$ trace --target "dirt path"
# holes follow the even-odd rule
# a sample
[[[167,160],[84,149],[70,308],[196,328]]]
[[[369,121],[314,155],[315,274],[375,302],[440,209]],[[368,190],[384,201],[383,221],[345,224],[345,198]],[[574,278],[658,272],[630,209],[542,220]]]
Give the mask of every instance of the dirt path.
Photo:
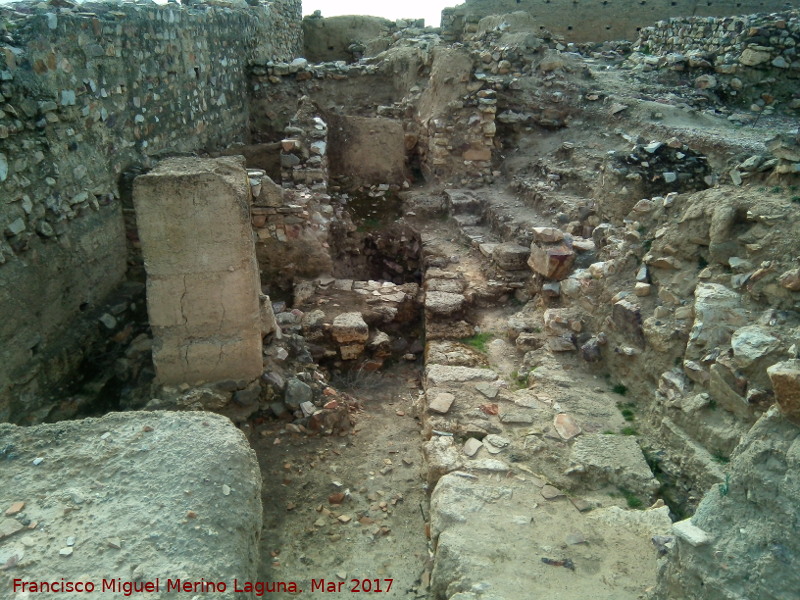
[[[350,392],[363,402],[353,433],[342,437],[313,437],[286,432],[273,421],[256,427],[253,443],[259,457],[263,480],[264,527],[262,532],[260,580],[296,582],[302,594],[276,593],[275,598],[303,597],[312,598],[351,597],[359,587],[385,590],[381,598],[424,598],[427,594],[419,582],[429,558],[423,513],[427,516],[427,495],[424,485],[419,421],[414,417],[413,404],[420,390],[418,369],[413,364],[399,364],[380,374],[371,374],[359,380]],[[325,588],[311,584],[325,579]]]

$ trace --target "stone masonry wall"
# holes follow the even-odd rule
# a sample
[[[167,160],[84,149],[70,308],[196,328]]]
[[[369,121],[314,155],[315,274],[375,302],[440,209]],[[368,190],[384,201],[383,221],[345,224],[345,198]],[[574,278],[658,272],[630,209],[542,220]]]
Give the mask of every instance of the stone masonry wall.
[[[678,72],[691,71],[697,76],[694,87],[711,90],[742,102],[754,103],[752,107],[756,112],[782,105],[791,109],[800,109],[800,99],[797,94],[797,82],[800,77],[800,11],[720,18],[704,17],[676,18],[658,22],[654,26],[643,29],[628,63],[645,70],[665,69]]]
[[[798,6],[796,0],[577,0],[467,0],[464,4],[444,10],[442,14],[442,30],[447,40],[460,40],[465,33],[475,33],[479,19],[490,14],[502,14],[520,10],[529,12],[542,28],[563,36],[570,41],[581,42],[628,39],[635,40],[640,29],[657,21],[677,16],[717,16],[776,11]]]
[[[15,420],[41,405],[45,392],[83,361],[83,344],[70,348],[55,348],[53,343],[83,310],[88,315],[125,276],[126,255],[123,213],[133,209],[121,205],[119,187],[124,172],[147,167],[160,155],[223,147],[235,141],[247,141],[249,116],[245,73],[249,60],[287,60],[302,51],[301,0],[280,0],[237,8],[221,3],[186,6],[126,3],[80,4],[72,8],[16,3],[0,7],[0,289],[0,313],[7,317],[0,326],[0,420]]]

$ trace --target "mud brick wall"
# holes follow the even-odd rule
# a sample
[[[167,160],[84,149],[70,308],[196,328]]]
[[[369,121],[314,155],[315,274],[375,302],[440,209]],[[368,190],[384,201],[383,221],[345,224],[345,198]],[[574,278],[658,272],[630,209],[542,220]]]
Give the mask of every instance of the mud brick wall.
[[[519,0],[467,0],[463,5],[445,9],[442,14],[442,27],[445,38],[453,41],[462,39],[464,35],[476,32],[479,19],[490,14],[504,14],[522,10],[529,12],[540,25],[541,29],[563,36],[569,41],[581,42],[628,39],[635,40],[640,29],[650,25],[657,21],[679,16],[720,16],[780,11],[788,8],[786,0]],[[794,0],[788,2],[791,7],[798,6]]]
[[[86,343],[57,348],[53,343],[80,314],[88,315],[125,276],[127,256],[123,212],[132,221],[132,205],[120,201],[120,183],[126,172],[149,168],[160,155],[223,147],[237,141],[247,141],[249,116],[245,71],[250,60],[289,60],[302,51],[301,0],[278,0],[253,6],[226,4],[161,5],[132,3],[79,5],[69,9],[40,4],[16,3],[0,7],[0,314],[5,317],[0,324],[0,420],[17,420],[40,406],[47,391],[81,363]],[[110,334],[95,322],[98,336]]]

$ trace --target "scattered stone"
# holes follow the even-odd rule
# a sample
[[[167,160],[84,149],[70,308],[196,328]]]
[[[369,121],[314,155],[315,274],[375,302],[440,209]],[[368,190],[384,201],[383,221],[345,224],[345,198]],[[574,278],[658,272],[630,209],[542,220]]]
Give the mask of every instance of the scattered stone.
[[[577,424],[572,416],[564,413],[560,413],[555,416],[553,424],[556,431],[563,440],[567,441],[575,437],[580,434],[582,430]]]
[[[480,392],[484,396],[489,399],[492,399],[498,396],[499,388],[495,385],[488,383],[480,382],[475,385],[476,390]]]
[[[772,365],[766,370],[771,381],[777,402],[781,412],[787,419],[800,426],[800,359],[792,359]]]
[[[5,516],[12,516],[17,514],[22,511],[25,505],[25,501],[19,501],[11,504],[11,505],[5,512]]]
[[[562,280],[569,276],[571,270],[575,260],[575,252],[570,248],[565,245],[561,245],[546,247],[541,246],[535,242],[531,246],[530,255],[528,261],[529,267],[535,272],[549,279],[556,280]]]
[[[116,549],[121,549],[121,539],[117,537],[110,537],[112,538],[107,538],[106,543],[106,544],[109,548]]]
[[[711,543],[711,538],[708,533],[693,524],[691,518],[673,524],[672,530],[676,537],[688,543],[694,547],[705,545]]]
[[[497,454],[510,445],[510,440],[501,436],[494,434],[489,434],[484,438],[483,443],[489,453],[493,454]]]
[[[332,326],[331,333],[336,342],[341,344],[354,343],[363,344],[367,342],[369,338],[369,329],[360,312],[350,312],[337,315],[334,320]]]
[[[455,399],[455,395],[445,392],[441,392],[436,394],[432,401],[429,402],[429,410],[441,414],[446,414],[450,409]]]
[[[464,454],[470,457],[473,457],[483,445],[481,441],[475,438],[469,438],[465,443],[462,450]]]
[[[541,496],[547,500],[553,500],[565,497],[565,495],[562,491],[555,487],[548,484],[543,486],[541,490]]]
[[[780,284],[787,289],[794,292],[800,291],[800,267],[784,272],[779,279]]]
[[[292,377],[286,381],[285,402],[287,406],[294,410],[299,409],[301,404],[313,401],[313,391],[311,387],[297,378]]]
[[[66,547],[59,550],[59,555],[66,557],[71,556],[75,550],[71,547]]]
[[[24,529],[24,526],[19,522],[15,519],[5,518],[0,520],[0,539],[8,537]]]
[[[337,517],[337,520],[342,523],[345,524],[349,523],[352,519],[353,518],[349,515],[341,515]]]

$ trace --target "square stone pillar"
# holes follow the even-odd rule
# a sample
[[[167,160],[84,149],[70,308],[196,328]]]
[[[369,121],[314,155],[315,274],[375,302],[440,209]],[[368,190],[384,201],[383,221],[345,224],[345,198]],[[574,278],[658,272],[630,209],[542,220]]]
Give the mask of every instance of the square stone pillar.
[[[156,168],[134,180],[133,196],[146,271],[148,313],[154,337],[153,356],[158,382],[164,384],[213,382],[230,379],[252,381],[262,373],[262,331],[259,299],[260,283],[250,218],[250,190],[247,173],[239,156],[216,159],[173,158],[162,161]]]

